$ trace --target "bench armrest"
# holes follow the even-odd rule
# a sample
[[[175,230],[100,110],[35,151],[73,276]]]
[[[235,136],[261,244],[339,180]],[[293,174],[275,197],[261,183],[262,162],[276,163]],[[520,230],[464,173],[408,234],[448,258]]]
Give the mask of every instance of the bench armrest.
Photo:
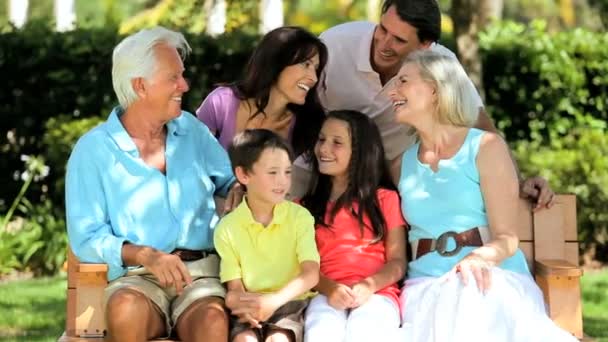
[[[557,276],[574,277],[578,277],[582,276],[583,270],[578,266],[572,264],[564,260],[535,260],[535,266],[536,274],[542,276]]]
[[[81,273],[98,272],[103,272],[107,273],[108,269],[108,268],[107,264],[101,264],[83,263],[79,263],[77,268],[77,272]]]
[[[556,324],[579,339],[583,339],[582,320],[582,306],[581,301],[580,278],[583,272],[581,268],[564,260],[549,259],[545,260],[538,260],[535,262],[536,272],[535,277],[538,285],[542,291],[549,315]]]

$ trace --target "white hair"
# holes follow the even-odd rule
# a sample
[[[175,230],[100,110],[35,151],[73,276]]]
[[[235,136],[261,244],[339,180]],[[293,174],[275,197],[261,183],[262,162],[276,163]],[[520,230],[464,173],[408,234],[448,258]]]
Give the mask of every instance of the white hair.
[[[113,50],[112,81],[114,90],[123,109],[125,109],[135,101],[138,97],[133,88],[131,83],[132,79],[141,77],[147,79],[151,77],[156,70],[156,65],[157,61],[154,49],[158,44],[166,44],[177,49],[183,60],[191,50],[189,45],[184,37],[181,33],[169,30],[163,27],[155,27],[148,29],[144,29],[123,39]]]
[[[475,88],[458,60],[452,57],[446,56],[430,50],[426,49],[416,51],[408,55],[406,59],[406,63],[412,63],[417,66],[422,79],[432,82],[435,87],[437,92],[438,104],[436,114],[439,122],[460,126],[472,127],[476,123],[479,113],[479,111]]]

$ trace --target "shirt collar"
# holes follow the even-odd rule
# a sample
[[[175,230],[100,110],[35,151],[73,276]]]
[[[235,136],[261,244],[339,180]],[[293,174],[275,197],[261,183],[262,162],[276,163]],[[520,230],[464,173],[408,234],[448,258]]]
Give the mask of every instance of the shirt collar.
[[[359,52],[356,57],[357,69],[362,72],[376,72],[372,68],[370,60],[371,56],[371,47],[374,33],[377,26],[378,25],[374,25],[373,29],[366,33],[367,34],[362,35],[359,41]]]
[[[275,225],[282,225],[285,223],[289,205],[288,200],[285,200],[280,203],[276,205],[273,210],[273,218],[268,227]],[[255,220],[251,211],[247,203],[247,196],[245,195],[242,201],[233,211],[233,213],[247,222],[252,224],[261,225],[260,223]]]
[[[112,111],[107,121],[107,126],[106,130],[110,136],[121,150],[128,152],[136,151],[137,148],[134,142],[122,124],[120,120],[120,116],[125,112],[120,106],[116,106]]]
[[[131,138],[120,120],[120,116],[124,113],[124,109],[117,105],[112,111],[107,121],[106,129],[111,138],[112,138],[120,149],[126,152],[132,152],[137,150],[137,148],[132,138]],[[190,115],[189,113],[182,111],[180,116],[170,121],[166,125],[168,134],[175,135],[185,135],[188,133],[188,129],[184,124],[184,115]]]

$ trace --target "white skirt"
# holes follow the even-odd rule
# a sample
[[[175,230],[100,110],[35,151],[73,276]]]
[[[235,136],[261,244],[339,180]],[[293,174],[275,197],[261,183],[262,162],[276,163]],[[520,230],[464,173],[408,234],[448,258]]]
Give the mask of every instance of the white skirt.
[[[406,281],[400,298],[402,313],[401,341],[426,342],[474,342],[478,341],[509,342],[533,342],[548,341],[555,342],[568,341],[577,342],[576,338],[553,323],[546,313],[542,293],[531,277],[498,268],[492,268],[491,287],[485,295],[479,291],[473,277],[469,275],[469,283],[465,286],[456,274],[447,274],[438,278],[418,278]]]

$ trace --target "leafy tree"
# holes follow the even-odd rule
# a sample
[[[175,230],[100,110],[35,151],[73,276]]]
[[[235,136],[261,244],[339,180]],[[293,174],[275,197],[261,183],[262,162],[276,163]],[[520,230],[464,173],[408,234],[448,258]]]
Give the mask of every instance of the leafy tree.
[[[130,33],[145,27],[160,25],[176,30],[185,31],[192,33],[204,33],[206,26],[206,21],[205,0],[160,0],[154,6],[143,11],[128,19],[121,24],[120,29],[120,33]],[[257,33],[259,21],[258,6],[257,1],[247,0],[227,0],[227,15],[226,32],[231,32],[237,30],[251,34]]]

